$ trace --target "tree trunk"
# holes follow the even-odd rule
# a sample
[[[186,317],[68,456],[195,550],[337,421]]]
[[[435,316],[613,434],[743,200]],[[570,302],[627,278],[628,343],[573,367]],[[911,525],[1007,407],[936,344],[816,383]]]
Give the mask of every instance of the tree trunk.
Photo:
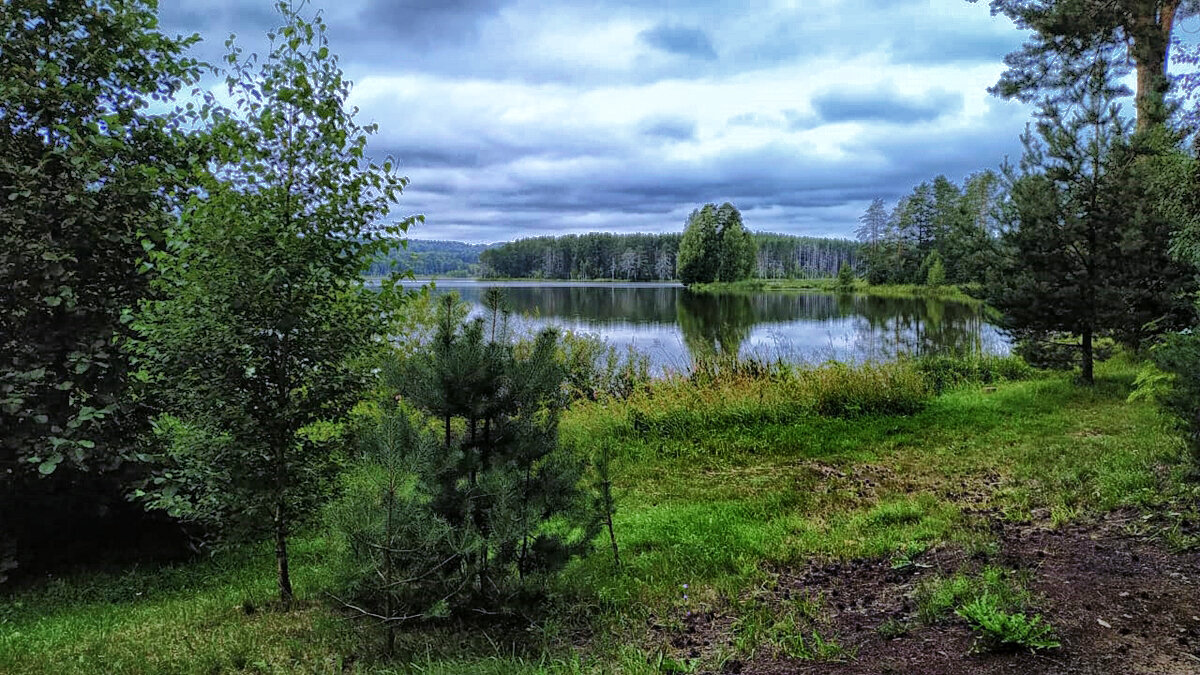
[[[294,596],[290,578],[286,538],[287,532],[287,526],[284,503],[280,501],[276,506],[274,525],[275,533],[275,553],[276,557],[280,600],[285,610],[290,609]]]
[[[1136,64],[1137,89],[1136,94],[1136,110],[1137,130],[1141,131],[1166,121],[1165,97],[1169,84],[1166,73],[1171,33],[1175,16],[1181,0],[1145,0],[1137,4],[1136,15],[1130,18],[1130,30],[1133,40],[1131,54]]]
[[[1082,361],[1081,368],[1083,381],[1088,384],[1094,384],[1094,366],[1093,343],[1093,334],[1091,326],[1085,328],[1082,334]]]
[[[605,520],[609,535],[615,566],[620,569],[619,551],[613,523],[613,501],[611,491],[611,481],[605,480],[603,487],[605,502]]]
[[[385,524],[385,546],[383,550],[384,562],[383,578],[385,593],[386,640],[385,649],[385,655],[390,658],[394,654],[395,640],[395,627],[392,621],[395,612],[394,599],[392,560],[392,553],[394,541],[393,520],[393,514],[395,510],[395,496],[397,488],[393,469],[394,465],[389,464],[389,483],[385,508],[387,509]]]

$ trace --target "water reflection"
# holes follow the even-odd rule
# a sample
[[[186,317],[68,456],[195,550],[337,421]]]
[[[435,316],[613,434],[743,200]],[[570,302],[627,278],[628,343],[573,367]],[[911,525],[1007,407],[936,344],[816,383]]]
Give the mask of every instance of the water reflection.
[[[678,325],[689,353],[693,360],[740,354],[743,346],[756,322],[752,296],[739,294],[711,296],[684,291],[678,294],[676,304]]]
[[[485,290],[492,285],[505,287],[511,308],[531,330],[551,323],[573,330],[599,334],[617,346],[630,345],[649,356],[656,367],[683,368],[695,358],[734,354],[812,362],[833,359],[846,361],[893,360],[902,355],[1007,353],[1007,342],[977,307],[933,299],[884,298],[845,294],[803,293],[769,293],[713,295],[691,293],[678,286],[661,284],[503,283],[439,282],[436,292],[454,291],[476,306]]]

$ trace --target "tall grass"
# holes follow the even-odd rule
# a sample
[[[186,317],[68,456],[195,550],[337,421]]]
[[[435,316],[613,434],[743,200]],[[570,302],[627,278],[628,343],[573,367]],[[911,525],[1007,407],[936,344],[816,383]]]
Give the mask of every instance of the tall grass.
[[[804,416],[851,418],[866,415],[910,415],[920,411],[933,396],[957,387],[1029,378],[1036,372],[1014,357],[976,357],[966,359],[934,358],[851,365],[835,362],[813,365],[745,358],[721,358],[696,361],[688,371],[668,373],[663,379],[648,384],[627,402],[624,432],[639,435],[649,434],[665,438],[690,438],[708,429],[767,424],[786,424]]]

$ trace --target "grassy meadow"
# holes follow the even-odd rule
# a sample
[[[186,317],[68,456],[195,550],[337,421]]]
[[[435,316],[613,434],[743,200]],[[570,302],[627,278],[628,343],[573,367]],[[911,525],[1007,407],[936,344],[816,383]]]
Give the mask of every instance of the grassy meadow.
[[[593,450],[603,442],[613,453],[618,506],[615,523],[622,565],[617,569],[606,541],[566,570],[538,615],[520,621],[427,626],[402,632],[399,659],[382,660],[376,628],[356,621],[338,608],[336,551],[317,527],[294,542],[292,556],[298,606],[286,614],[276,608],[272,554],[267,546],[229,550],[188,563],[43,579],[0,603],[0,673],[404,672],[425,673],[718,672],[729,662],[767,655],[803,660],[853,661],[855,652],[821,616],[826,599],[816,594],[766,602],[781,577],[815,563],[885,558],[901,567],[929,552],[953,548],[990,562],[997,551],[993,523],[1032,523],[1053,529],[1123,508],[1169,513],[1185,495],[1188,454],[1172,424],[1151,401],[1127,401],[1139,366],[1120,357],[1100,366],[1095,387],[1078,386],[1069,375],[1037,373],[1006,359],[802,370],[717,368],[659,381],[624,400],[575,403],[562,422],[562,442]],[[918,592],[913,620],[966,621],[981,599],[965,597],[967,582],[950,576]],[[671,643],[698,615],[730,617],[710,646],[682,653]],[[1011,606],[1038,606],[1017,587],[982,597]],[[1178,548],[1196,544],[1157,520],[1145,520]],[[995,571],[983,570],[985,582],[1001,589]],[[904,626],[880,624],[881,634]]]

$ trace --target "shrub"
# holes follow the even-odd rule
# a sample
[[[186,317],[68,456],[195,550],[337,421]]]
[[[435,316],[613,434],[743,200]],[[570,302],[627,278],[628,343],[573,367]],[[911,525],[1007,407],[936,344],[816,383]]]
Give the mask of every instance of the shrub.
[[[1008,612],[1001,608],[993,597],[985,593],[960,608],[956,614],[968,621],[974,631],[978,634],[985,648],[993,650],[1016,649],[1028,649],[1033,650],[1058,648],[1062,645],[1055,637],[1053,628],[1037,614],[1031,618],[1025,614]]]
[[[843,261],[839,269],[837,277],[837,286],[839,290],[851,290],[855,282],[855,274],[849,262]]]
[[[937,251],[932,251],[921,266],[926,270],[925,274],[926,286],[937,288],[943,286],[946,280],[946,275],[943,261]]]
[[[648,357],[639,353],[630,346],[623,357],[617,349],[596,335],[567,332],[560,339],[557,356],[565,371],[566,383],[572,396],[595,401],[610,398],[623,399],[646,387],[650,381],[650,362]]]

